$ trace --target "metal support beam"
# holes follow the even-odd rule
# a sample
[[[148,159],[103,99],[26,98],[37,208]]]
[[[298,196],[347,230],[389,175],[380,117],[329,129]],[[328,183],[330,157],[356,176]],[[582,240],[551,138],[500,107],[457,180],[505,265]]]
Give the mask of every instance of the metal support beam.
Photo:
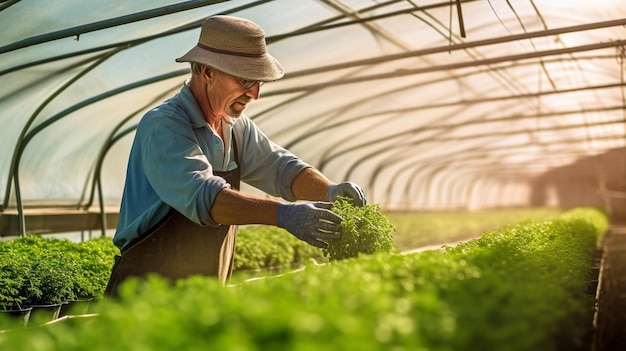
[[[510,62],[519,61],[536,58],[568,54],[579,52],[592,51],[615,47],[626,46],[626,40],[617,40],[615,41],[598,43],[565,48],[530,52],[520,54],[504,56],[480,60],[473,60],[414,69],[400,70],[393,72],[336,80],[320,83],[275,90],[264,93],[264,97],[307,91],[313,91],[330,87],[370,81],[386,79],[411,75],[452,70],[459,69]],[[317,73],[313,70],[309,70],[310,74]]]
[[[359,60],[298,71],[286,74],[283,80],[290,78],[354,67],[364,65],[369,65],[408,58],[448,52],[466,49],[530,39],[591,30],[613,27],[626,26],[626,18],[623,19],[614,20],[546,30],[539,31],[507,36],[502,36],[494,38],[476,41],[436,47],[390,55],[381,56],[374,58]],[[273,38],[269,36],[268,41]]]
[[[0,47],[0,54],[47,42],[53,40],[77,36],[82,34],[131,23],[152,18],[214,4],[226,1],[227,0],[199,0],[195,1],[188,1],[132,14],[75,27],[31,37]]]
[[[24,217],[28,220],[28,234],[46,234],[87,230],[94,230],[101,229],[101,216],[106,216],[106,229],[113,229],[117,226],[118,216],[118,212],[108,212],[104,214],[94,211],[73,210],[69,209],[63,210],[56,209],[54,210],[29,210],[24,213]],[[0,214],[0,236],[23,236],[20,225],[21,218],[18,213],[11,211],[5,211]]]

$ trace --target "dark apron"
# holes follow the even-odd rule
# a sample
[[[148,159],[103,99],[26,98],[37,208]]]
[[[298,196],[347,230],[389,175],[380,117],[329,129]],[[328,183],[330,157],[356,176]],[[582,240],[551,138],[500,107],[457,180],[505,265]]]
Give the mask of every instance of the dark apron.
[[[141,236],[122,250],[121,256],[116,256],[110,279],[105,291],[105,295],[116,296],[119,285],[128,277],[144,277],[149,274],[155,273],[173,282],[194,275],[217,276],[224,285],[232,272],[234,256],[236,234],[238,226],[221,225],[217,227],[203,227],[191,221],[176,210],[172,210],[170,214],[153,230]],[[224,172],[214,172],[214,174],[224,178],[234,189],[238,190],[240,183],[240,171],[238,166],[235,170]],[[233,139],[235,160],[238,165],[238,152]]]

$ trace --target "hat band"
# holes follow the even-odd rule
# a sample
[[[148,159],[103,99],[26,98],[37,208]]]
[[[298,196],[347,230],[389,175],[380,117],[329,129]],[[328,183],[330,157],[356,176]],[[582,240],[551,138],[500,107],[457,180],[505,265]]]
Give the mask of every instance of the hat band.
[[[264,54],[246,53],[236,52],[218,49],[207,46],[201,43],[196,44],[201,48],[215,53],[222,54],[223,54],[246,57],[262,57],[263,55]]]

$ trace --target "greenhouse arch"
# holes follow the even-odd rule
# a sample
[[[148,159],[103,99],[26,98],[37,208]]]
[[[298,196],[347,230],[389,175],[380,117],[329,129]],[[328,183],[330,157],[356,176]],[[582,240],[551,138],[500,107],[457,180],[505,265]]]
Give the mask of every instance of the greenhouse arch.
[[[297,6],[288,1],[145,1],[96,3],[65,0],[53,3],[37,1],[5,1],[0,4],[0,25],[4,33],[0,42],[0,142],[5,152],[0,157],[0,236],[80,230],[105,230],[115,228],[128,154],[136,125],[144,112],[175,93],[189,73],[189,67],[173,61],[196,41],[202,19],[214,14],[229,14],[254,20],[266,30],[269,51],[286,67],[286,77],[264,86],[261,99],[250,105],[247,113],[273,140],[285,146],[336,181],[351,180],[363,185],[371,200],[387,210],[476,210],[500,207],[551,206],[569,208],[584,205],[599,206],[618,219],[626,216],[626,172],[625,139],[626,6],[618,1],[399,1],[349,1],[327,0],[299,1]],[[577,191],[563,192],[564,183],[576,184]]]

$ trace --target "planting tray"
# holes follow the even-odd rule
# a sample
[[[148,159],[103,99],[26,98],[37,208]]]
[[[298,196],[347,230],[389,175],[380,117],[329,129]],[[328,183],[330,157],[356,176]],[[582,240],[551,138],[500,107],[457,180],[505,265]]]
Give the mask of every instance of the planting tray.
[[[612,224],[600,247],[602,254],[599,259],[598,286],[596,291],[595,310],[593,321],[593,335],[591,351],[611,351],[626,350],[626,223]]]

